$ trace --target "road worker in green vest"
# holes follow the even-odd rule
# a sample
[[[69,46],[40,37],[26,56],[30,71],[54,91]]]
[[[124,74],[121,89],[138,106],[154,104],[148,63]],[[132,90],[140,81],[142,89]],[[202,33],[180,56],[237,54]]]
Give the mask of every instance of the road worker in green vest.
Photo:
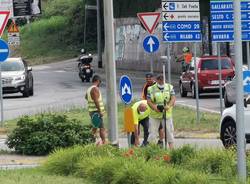
[[[158,134],[159,128],[159,127],[163,127],[163,124],[166,119],[166,132],[167,140],[169,147],[169,148],[173,148],[174,138],[174,128],[172,118],[172,108],[174,107],[175,101],[176,99],[174,90],[172,85],[164,82],[163,74],[156,77],[156,84],[148,88],[147,102],[149,106],[151,109],[151,111],[149,115],[149,142],[155,142]],[[163,145],[164,133],[163,129],[161,129],[159,133],[160,134],[158,144]]]
[[[131,139],[131,144],[137,146],[139,146],[139,126],[142,125],[143,127],[144,134],[144,138],[141,146],[147,146],[148,142],[148,138],[149,134],[148,130],[149,122],[149,117],[150,109],[148,105],[146,100],[141,100],[137,102],[132,106],[133,115],[134,131],[132,134]]]
[[[97,143],[100,144],[105,144],[105,130],[103,122],[103,116],[105,111],[102,96],[99,87],[101,83],[101,79],[100,76],[96,75],[92,77],[92,86],[88,88],[87,92],[85,97],[88,102],[88,108],[89,114],[91,118],[91,122],[93,127],[92,130],[93,135],[96,137],[97,130],[99,129],[99,133],[101,140],[102,141]]]

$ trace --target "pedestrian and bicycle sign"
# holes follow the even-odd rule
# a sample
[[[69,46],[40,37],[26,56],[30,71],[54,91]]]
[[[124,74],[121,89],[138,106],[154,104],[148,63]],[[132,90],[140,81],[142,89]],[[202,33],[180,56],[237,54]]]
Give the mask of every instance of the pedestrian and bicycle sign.
[[[234,21],[233,6],[233,1],[231,0],[211,0],[210,2],[211,18],[211,25],[212,41],[215,42],[230,42],[234,41],[234,24],[233,19]],[[250,41],[250,0],[246,0],[241,2],[241,11],[242,37],[242,41]]]
[[[9,54],[9,49],[8,45],[4,40],[0,39],[0,62],[3,62],[8,58]]]
[[[163,31],[163,41],[166,42],[201,42],[201,37],[200,14],[200,7],[199,0],[185,0],[181,1],[175,0],[162,0],[162,15],[163,23],[162,21]]]
[[[250,94],[250,71],[244,71],[243,74],[243,81],[244,93]]]
[[[127,104],[127,105],[131,103],[132,99],[133,92],[132,89],[132,83],[129,77],[125,75],[123,75],[120,79],[119,89],[120,93],[121,100],[126,104]]]
[[[144,39],[143,44],[144,50],[149,53],[153,53],[157,51],[159,48],[160,44],[158,38],[155,36],[152,35],[148,36]]]

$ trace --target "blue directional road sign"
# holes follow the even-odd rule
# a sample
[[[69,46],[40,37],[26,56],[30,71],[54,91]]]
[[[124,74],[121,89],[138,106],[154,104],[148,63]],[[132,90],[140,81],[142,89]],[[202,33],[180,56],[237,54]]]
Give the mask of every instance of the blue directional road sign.
[[[229,42],[234,40],[234,27],[233,18],[234,20],[233,13],[233,1],[231,0],[226,1],[220,0],[212,0],[210,1],[211,19],[211,25],[212,41],[215,42]],[[245,2],[241,2],[241,11],[242,31],[242,40],[245,41],[249,41],[250,39],[250,1],[243,1]]]
[[[131,103],[133,93],[132,89],[132,85],[131,81],[129,77],[125,75],[123,75],[120,79],[120,83],[119,87],[121,100],[126,104],[127,104],[127,105]]]
[[[8,45],[4,40],[0,39],[0,62],[3,62],[8,58],[9,54],[9,49]]]
[[[149,36],[148,36],[144,39],[143,44],[144,50],[149,53],[151,53],[156,52],[159,48],[160,43],[159,42],[158,38],[155,36],[151,35]]]
[[[163,22],[163,32],[174,31],[200,31],[201,27],[200,29],[200,23],[196,21],[188,21],[182,22],[174,21],[166,22],[167,21]]]
[[[243,74],[243,82],[244,92],[250,94],[250,71],[244,71]]]
[[[167,33],[163,33],[163,41],[170,42],[181,42],[186,41],[184,42],[200,41],[201,39],[201,33],[199,32],[165,32]]]

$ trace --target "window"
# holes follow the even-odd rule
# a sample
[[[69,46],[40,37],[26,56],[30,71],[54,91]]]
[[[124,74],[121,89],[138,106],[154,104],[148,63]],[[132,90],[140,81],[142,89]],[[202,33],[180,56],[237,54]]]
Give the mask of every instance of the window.
[[[201,66],[201,70],[218,70],[218,59],[205,59],[207,60],[203,60]],[[221,68],[224,69],[230,69],[232,68],[230,60],[226,59],[222,59],[221,62]]]
[[[2,71],[23,71],[24,69],[24,65],[22,61],[21,60],[17,60],[15,61],[7,61],[2,63]]]

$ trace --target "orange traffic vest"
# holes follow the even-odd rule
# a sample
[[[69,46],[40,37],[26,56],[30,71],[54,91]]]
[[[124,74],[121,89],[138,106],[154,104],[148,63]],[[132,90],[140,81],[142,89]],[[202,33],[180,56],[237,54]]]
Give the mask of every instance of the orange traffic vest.
[[[184,53],[184,60],[186,64],[190,64],[190,63],[192,59],[192,54],[190,53]]]

